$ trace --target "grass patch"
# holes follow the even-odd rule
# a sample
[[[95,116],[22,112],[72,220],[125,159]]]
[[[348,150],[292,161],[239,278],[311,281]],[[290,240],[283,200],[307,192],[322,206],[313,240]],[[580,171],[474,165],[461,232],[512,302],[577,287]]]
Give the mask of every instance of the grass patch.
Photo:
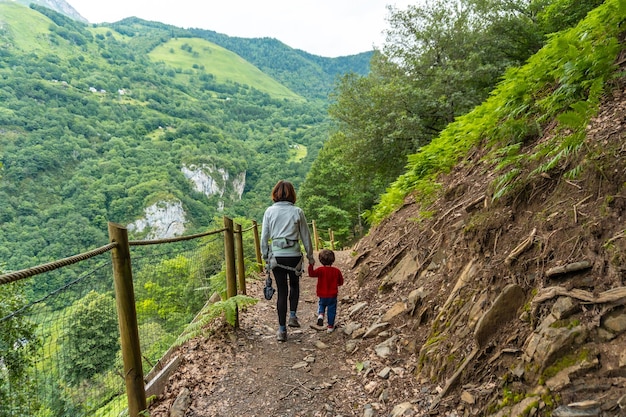
[[[565,369],[584,362],[588,361],[590,356],[590,352],[586,349],[582,349],[581,351],[563,357],[558,360],[552,365],[546,368],[542,374],[542,381],[547,380],[557,375],[561,371]]]
[[[12,40],[17,48],[25,51],[36,50],[50,50],[50,45],[47,36],[49,33],[49,27],[53,24],[51,20],[35,11],[18,3],[8,2],[0,2],[0,33],[7,31],[10,39]],[[6,22],[12,22],[8,28]]]
[[[300,96],[270,77],[236,54],[211,42],[197,38],[176,38],[168,41],[154,48],[148,55],[155,62],[163,62],[167,65],[185,71],[196,71],[203,72],[213,75],[218,82],[223,83],[230,82],[251,86],[276,98],[280,98],[296,100],[303,100]]]
[[[308,152],[308,150],[306,146],[299,144],[295,144],[290,147],[290,157],[288,162],[296,162],[296,163],[300,162],[307,156]]]

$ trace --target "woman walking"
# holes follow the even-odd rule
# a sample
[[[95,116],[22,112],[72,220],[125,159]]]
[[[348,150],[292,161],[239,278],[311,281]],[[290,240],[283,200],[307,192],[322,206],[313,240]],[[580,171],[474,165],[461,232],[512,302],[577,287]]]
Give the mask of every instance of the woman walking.
[[[278,291],[277,306],[279,328],[277,334],[277,340],[284,343],[287,339],[287,324],[291,327],[300,327],[297,316],[297,311],[299,299],[299,281],[304,269],[300,241],[304,247],[309,264],[314,266],[313,248],[307,222],[303,210],[295,205],[296,199],[296,193],[294,187],[290,182],[281,180],[274,187],[271,194],[273,204],[266,209],[263,218],[261,240],[261,248],[266,267],[273,271]],[[287,322],[287,308],[289,308],[289,319]]]

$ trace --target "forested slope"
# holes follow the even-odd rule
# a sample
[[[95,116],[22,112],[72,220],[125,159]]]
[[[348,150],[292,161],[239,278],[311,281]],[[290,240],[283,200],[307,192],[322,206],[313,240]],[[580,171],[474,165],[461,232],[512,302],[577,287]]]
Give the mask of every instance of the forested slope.
[[[499,82],[511,72],[520,67],[559,32],[576,25],[589,11],[602,4],[602,0],[501,1],[491,0],[444,0],[417,2],[403,10],[393,10],[390,16],[386,43],[380,54],[374,54],[370,72],[367,76],[348,75],[343,77],[334,93],[330,113],[337,126],[314,163],[301,190],[306,212],[313,217],[327,220],[343,242],[362,232],[370,222],[376,223],[402,202],[402,196],[414,188],[416,179],[454,163],[461,157],[473,132],[471,123],[454,123],[459,129],[444,145],[427,146],[449,125],[489,99]],[[535,124],[511,120],[501,127],[501,135],[532,135]],[[520,95],[533,88],[533,74],[523,74],[528,80],[511,80],[506,87]],[[570,48],[568,40],[554,47],[564,60],[571,61],[576,47]],[[432,195],[428,187],[437,186],[429,177],[419,194]],[[539,79],[549,67],[533,67],[530,71]],[[524,103],[516,110],[521,119],[526,108]],[[406,183],[390,187],[397,179],[399,183],[406,178]],[[407,174],[407,161],[415,175]],[[558,94],[565,94],[568,89],[563,87]],[[509,104],[499,102],[493,106]],[[571,79],[566,84],[578,81]]]
[[[194,29],[190,32],[199,37],[208,40],[235,52],[296,92],[306,97],[326,99],[333,89],[338,77],[351,73],[366,75],[369,71],[369,65],[374,51],[368,51],[348,57],[339,57],[332,59],[313,55],[304,51],[290,48],[283,44],[278,40],[270,38],[250,39],[229,37],[209,30]]]
[[[261,209],[276,178],[288,178],[299,185],[326,137],[328,91],[337,71],[367,71],[364,58],[322,58],[304,54],[277,42],[219,37],[227,48],[259,49],[273,58],[263,67],[207,40],[201,31],[189,31],[155,22],[129,19],[109,25],[86,25],[37,4],[28,8],[14,2],[1,1],[1,41],[4,46],[0,53],[0,156],[2,163],[0,190],[0,216],[3,232],[0,236],[0,262],[10,271],[83,251],[106,241],[106,221],[130,224],[145,217],[145,210],[160,204],[177,213],[174,219],[187,231],[209,227],[215,217],[227,214],[260,220]],[[282,74],[282,78],[273,77],[269,70]],[[288,88],[298,84],[298,92]]]

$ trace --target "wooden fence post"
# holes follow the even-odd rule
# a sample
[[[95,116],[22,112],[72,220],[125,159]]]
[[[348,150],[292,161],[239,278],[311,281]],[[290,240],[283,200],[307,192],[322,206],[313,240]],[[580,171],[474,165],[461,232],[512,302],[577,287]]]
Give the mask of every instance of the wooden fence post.
[[[330,242],[331,248],[331,250],[335,251],[334,238],[334,233],[332,229],[330,228],[328,229]]]
[[[236,284],[235,252],[234,245],[234,229],[232,220],[224,215],[224,223],[225,229],[224,236],[225,258],[227,293],[227,299],[237,295]]]
[[[312,223],[313,233],[315,244],[315,250],[318,251],[319,249],[319,237],[317,229],[315,220],[313,220]]]
[[[239,293],[246,295],[245,262],[244,258],[243,237],[242,226],[239,224],[235,224],[236,247],[237,253],[237,271],[238,281]]]
[[[255,246],[256,258],[258,266],[259,272],[262,273],[264,268],[263,267],[262,257],[260,245],[260,241],[258,229],[258,223],[255,221],[253,221],[253,229]]]
[[[128,412],[131,417],[138,417],[139,413],[147,409],[147,405],[144,385],[141,354],[136,313],[129,243],[127,229],[121,225],[109,222],[108,227],[110,243],[118,243],[112,251],[112,259],[118,319],[124,368],[124,374],[128,404]]]

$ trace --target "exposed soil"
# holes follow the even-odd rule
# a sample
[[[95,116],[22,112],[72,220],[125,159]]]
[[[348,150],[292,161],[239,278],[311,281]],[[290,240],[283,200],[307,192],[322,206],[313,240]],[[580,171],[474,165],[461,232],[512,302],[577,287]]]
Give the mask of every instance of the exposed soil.
[[[168,416],[174,400],[184,388],[190,389],[191,403],[184,416],[316,416],[361,415],[370,395],[364,389],[372,373],[384,369],[373,356],[368,368],[367,361],[371,355],[358,346],[346,353],[346,344],[351,338],[343,332],[346,321],[346,312],[354,301],[348,294],[358,289],[350,268],[350,251],[336,251],[336,266],[343,270],[347,285],[340,287],[340,300],[337,317],[337,329],[332,333],[316,326],[317,298],[315,294],[315,280],[305,275],[301,278],[301,294],[298,314],[301,328],[288,328],[288,340],[284,343],[276,341],[277,321],[275,298],[268,302],[262,296],[263,280],[248,282],[248,295],[262,300],[240,315],[240,328],[235,330],[225,325],[219,326],[210,338],[193,340],[177,352],[184,357],[183,364],[172,378],[166,392],[150,410],[151,416]],[[399,359],[395,365],[395,372],[381,385],[388,386],[394,385],[407,393],[406,398],[414,399],[420,388],[411,372],[414,368],[412,357]],[[386,407],[376,399],[373,406],[382,409]]]
[[[191,403],[184,416],[286,416],[361,415],[369,394],[363,389],[369,374],[383,369],[371,364],[368,369],[359,368],[369,357],[366,352],[346,351],[346,342],[351,338],[342,331],[346,323],[346,311],[353,302],[348,293],[356,287],[350,267],[351,261],[349,251],[337,251],[335,265],[344,271],[346,285],[340,288],[341,301],[338,308],[336,331],[329,334],[324,327],[316,327],[317,298],[315,294],[315,280],[305,275],[301,278],[301,293],[298,313],[301,328],[288,328],[288,340],[284,343],[276,341],[277,319],[275,297],[269,302],[262,298],[263,280],[248,282],[248,295],[262,300],[241,314],[239,330],[221,325],[209,339],[196,339],[185,346],[176,354],[183,355],[184,361],[178,372],[173,376],[165,394],[150,411],[151,416],[168,416],[170,408],[182,389],[187,388],[191,391]],[[396,372],[381,385],[397,384],[413,395],[417,385],[410,368],[401,373],[396,366]],[[404,366],[411,362],[410,357],[402,360]],[[374,404],[375,407],[385,408],[384,404]]]
[[[290,329],[287,343],[277,343],[275,301],[265,301],[262,296],[263,280],[249,282],[248,294],[262,300],[241,315],[239,330],[217,323],[213,336],[191,341],[176,352],[184,358],[182,364],[150,411],[152,416],[168,416],[174,402],[186,387],[190,394],[180,416],[380,416],[556,415],[617,416],[626,412],[626,325],[624,329],[626,294],[606,301],[609,294],[623,294],[626,278],[626,87],[623,79],[605,99],[598,116],[589,124],[586,146],[552,171],[528,176],[506,199],[493,202],[489,197],[495,176],[494,167],[482,161],[487,149],[477,150],[441,181],[445,191],[432,207],[422,208],[409,197],[404,206],[350,249],[337,252],[337,266],[343,270],[347,284],[340,289],[339,329],[331,334],[310,327],[315,321],[315,280],[303,276],[299,315],[302,328]],[[551,326],[578,329],[567,343],[539,360],[528,353],[533,337],[565,298],[573,307]],[[512,286],[520,290],[520,306],[513,317],[497,319],[483,336],[476,336],[477,320],[485,317],[500,294]],[[354,323],[367,329],[386,317],[388,326],[372,337],[355,337]],[[544,136],[525,144],[529,153],[554,133],[556,126],[544,126]],[[563,174],[578,165],[584,169],[578,177],[566,180]],[[581,270],[557,274],[554,268],[585,264]],[[376,348],[389,339],[393,350],[384,356]],[[389,314],[399,303],[405,305],[400,314]],[[363,301],[367,306],[351,314],[352,309]],[[546,383],[560,372],[562,381]],[[609,318],[617,324],[606,325]],[[435,214],[427,217],[422,210]]]

